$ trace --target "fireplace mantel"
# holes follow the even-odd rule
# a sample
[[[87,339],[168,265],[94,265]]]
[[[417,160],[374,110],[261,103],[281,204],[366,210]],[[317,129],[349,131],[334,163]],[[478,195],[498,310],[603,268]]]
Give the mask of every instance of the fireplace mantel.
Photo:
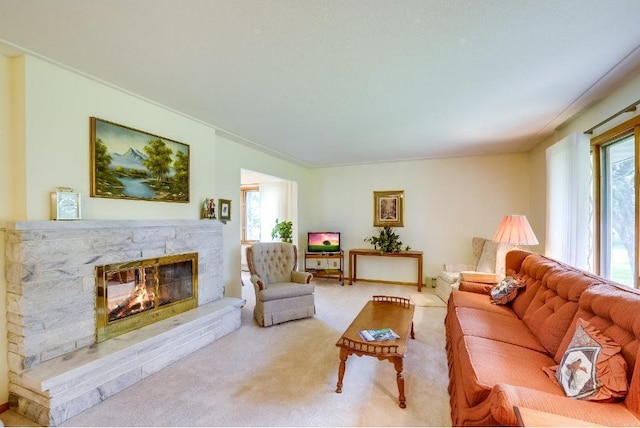
[[[197,332],[190,345],[184,347],[190,352],[240,327],[240,308],[243,303],[240,299],[223,298],[222,263],[222,224],[216,220],[82,220],[78,221],[26,221],[6,222],[6,249],[5,258],[7,289],[8,355],[10,374],[10,406],[30,419],[43,425],[56,425],[143,377],[151,369],[133,368],[140,376],[129,374],[124,381],[115,372],[108,376],[99,376],[91,381],[74,375],[83,371],[72,363],[83,361],[80,355],[95,354],[95,346],[103,348],[113,346],[116,338],[96,345],[96,305],[95,266],[191,252],[198,253],[198,308],[180,315],[197,317],[189,322]],[[176,341],[175,337],[165,331],[146,337],[143,343],[153,343],[150,349],[171,350],[174,346],[164,346],[156,341]],[[135,338],[127,347],[110,356],[91,361],[91,367],[101,366],[116,355],[123,357],[140,345]],[[176,352],[153,356],[155,371],[175,360]],[[150,325],[137,334],[148,334],[160,328],[156,324],[171,326],[172,321]],[[220,322],[197,322],[199,312]]]

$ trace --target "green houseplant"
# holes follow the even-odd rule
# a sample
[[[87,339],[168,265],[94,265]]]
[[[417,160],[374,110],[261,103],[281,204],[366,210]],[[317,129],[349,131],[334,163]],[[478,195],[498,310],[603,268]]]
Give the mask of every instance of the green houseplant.
[[[280,238],[282,242],[292,243],[292,221],[286,221],[280,222],[276,218],[276,223],[271,233],[271,236],[273,239]]]
[[[384,226],[378,230],[378,235],[365,238],[364,241],[371,243],[374,247],[374,249],[380,249],[380,251],[384,253],[391,252],[397,252],[402,251],[402,247],[403,243],[399,240],[399,235],[395,233],[392,227],[388,226]],[[404,250],[409,251],[411,246],[406,246]]]

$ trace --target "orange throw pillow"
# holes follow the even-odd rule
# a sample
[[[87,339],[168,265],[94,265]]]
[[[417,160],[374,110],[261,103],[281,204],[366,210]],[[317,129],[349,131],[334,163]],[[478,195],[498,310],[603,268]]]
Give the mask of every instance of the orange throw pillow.
[[[627,395],[628,389],[626,369],[628,365],[620,353],[622,347],[605,336],[585,320],[579,318],[574,335],[559,365],[543,369],[550,377],[558,382],[568,397],[596,401],[616,401],[622,399]]]

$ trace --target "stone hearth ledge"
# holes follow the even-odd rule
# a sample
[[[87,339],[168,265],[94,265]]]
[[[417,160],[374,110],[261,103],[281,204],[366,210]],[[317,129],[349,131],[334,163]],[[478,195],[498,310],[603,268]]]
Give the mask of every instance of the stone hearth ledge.
[[[11,373],[12,381],[19,391],[9,397],[11,407],[17,409],[19,413],[44,426],[56,426],[133,384],[193,352],[240,328],[241,324],[241,307],[245,305],[246,300],[235,298],[224,298],[100,343],[92,345],[42,363],[17,375]]]

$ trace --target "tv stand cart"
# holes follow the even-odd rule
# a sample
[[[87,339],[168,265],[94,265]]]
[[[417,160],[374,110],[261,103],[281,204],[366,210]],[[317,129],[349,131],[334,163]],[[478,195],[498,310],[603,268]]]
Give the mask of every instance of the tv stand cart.
[[[339,252],[324,253],[320,252],[305,252],[305,259],[304,263],[305,271],[311,273],[318,278],[324,278],[337,279],[344,286],[344,251],[340,250]],[[309,260],[315,260],[310,264],[306,263]]]

